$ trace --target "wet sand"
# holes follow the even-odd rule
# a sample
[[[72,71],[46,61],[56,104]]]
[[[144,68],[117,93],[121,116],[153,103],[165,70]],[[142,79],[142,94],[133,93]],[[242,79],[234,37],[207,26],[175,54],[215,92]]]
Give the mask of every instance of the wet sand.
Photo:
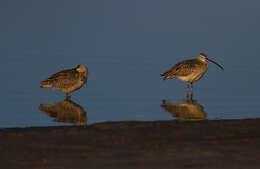
[[[87,126],[57,127],[24,128],[0,129],[0,168],[7,169],[15,168],[20,169],[68,169],[89,168],[94,169],[111,168],[137,169],[174,168],[183,169],[196,168],[215,169],[219,168],[224,169],[260,169],[260,119],[249,119],[247,120],[183,121],[130,122],[109,122],[99,123]]]

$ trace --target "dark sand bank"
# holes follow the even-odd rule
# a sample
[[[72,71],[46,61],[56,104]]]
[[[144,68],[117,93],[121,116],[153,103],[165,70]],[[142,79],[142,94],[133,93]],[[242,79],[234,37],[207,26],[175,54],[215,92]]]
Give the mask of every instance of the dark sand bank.
[[[80,127],[75,126],[71,127],[51,127],[15,129],[0,129],[0,169],[6,169],[14,168],[25,169],[44,169],[87,168],[94,169],[111,168],[123,169],[121,168],[133,169],[176,168],[180,169],[185,168],[210,168],[245,169],[260,169],[260,119],[252,119],[248,120],[231,120],[201,121],[167,121],[145,122],[115,122],[99,123],[88,126]]]

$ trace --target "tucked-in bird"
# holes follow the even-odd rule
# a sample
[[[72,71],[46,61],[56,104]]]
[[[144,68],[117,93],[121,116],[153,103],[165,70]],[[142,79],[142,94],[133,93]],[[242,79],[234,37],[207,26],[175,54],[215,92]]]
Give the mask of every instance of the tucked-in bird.
[[[200,79],[208,69],[208,65],[207,61],[209,61],[215,64],[221,68],[223,70],[225,69],[220,65],[214,61],[208,58],[207,59],[207,55],[203,53],[200,53],[198,57],[195,59],[187,60],[180,62],[175,65],[169,70],[161,74],[164,80],[169,79],[176,78],[186,82],[187,84],[187,97],[189,97],[189,87],[191,91],[191,98],[192,96],[192,83]]]
[[[64,70],[54,74],[50,77],[42,81],[41,80],[40,87],[45,88],[52,88],[63,91],[65,94],[66,92],[66,97],[69,98],[70,97],[70,93],[80,88],[86,83],[88,75],[88,68],[83,64],[81,64],[76,67],[76,68]]]

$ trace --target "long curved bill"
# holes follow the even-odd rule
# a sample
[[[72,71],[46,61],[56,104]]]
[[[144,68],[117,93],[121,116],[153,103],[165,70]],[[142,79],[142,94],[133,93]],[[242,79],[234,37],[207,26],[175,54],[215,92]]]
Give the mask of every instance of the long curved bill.
[[[214,61],[208,58],[206,58],[207,60],[213,63],[219,67],[223,70],[225,69],[221,66],[221,65]]]

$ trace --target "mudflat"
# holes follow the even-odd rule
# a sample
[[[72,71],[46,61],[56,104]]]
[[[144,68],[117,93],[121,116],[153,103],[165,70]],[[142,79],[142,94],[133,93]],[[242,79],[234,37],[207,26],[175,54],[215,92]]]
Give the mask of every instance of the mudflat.
[[[137,122],[133,121],[123,122],[110,122],[98,123],[86,126],[46,127],[0,129],[0,169],[11,169],[15,168],[20,169],[84,169],[88,168],[93,169],[123,169],[153,169],[157,168],[164,169],[171,168],[185,169],[189,168],[222,169],[260,169],[260,119],[248,119],[244,120],[228,120],[178,121],[174,120],[170,121]]]

